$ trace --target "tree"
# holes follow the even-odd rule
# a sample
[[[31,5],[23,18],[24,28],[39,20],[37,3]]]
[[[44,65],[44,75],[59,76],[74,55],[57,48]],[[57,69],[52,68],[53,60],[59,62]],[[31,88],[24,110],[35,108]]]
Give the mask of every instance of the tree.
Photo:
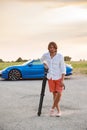
[[[67,56],[65,56],[64,59],[64,61],[71,61],[71,57]]]
[[[4,62],[1,58],[0,61],[0,62]]]
[[[22,62],[23,61],[21,57],[20,57],[15,61],[18,62]]]

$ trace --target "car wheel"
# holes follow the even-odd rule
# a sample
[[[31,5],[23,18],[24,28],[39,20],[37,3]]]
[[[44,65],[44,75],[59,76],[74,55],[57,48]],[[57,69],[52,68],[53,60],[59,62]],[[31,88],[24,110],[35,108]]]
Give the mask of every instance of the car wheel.
[[[14,69],[10,71],[8,77],[9,80],[15,80],[13,81],[21,79],[21,74],[19,70]]]

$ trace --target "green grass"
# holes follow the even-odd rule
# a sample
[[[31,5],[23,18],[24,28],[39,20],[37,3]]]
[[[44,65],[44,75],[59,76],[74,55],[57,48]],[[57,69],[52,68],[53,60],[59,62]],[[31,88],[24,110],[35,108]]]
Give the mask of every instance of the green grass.
[[[68,62],[65,62],[72,65],[73,69],[73,74],[87,74],[87,61],[72,61]],[[25,62],[3,62],[5,63],[0,62],[0,70],[1,70],[9,66],[16,65],[20,65],[24,63]]]
[[[87,74],[87,61],[72,61],[68,62],[65,62],[72,65],[73,67],[73,73],[76,74]]]
[[[0,62],[0,70],[1,70],[9,66],[16,65],[20,65],[24,63],[22,62]]]

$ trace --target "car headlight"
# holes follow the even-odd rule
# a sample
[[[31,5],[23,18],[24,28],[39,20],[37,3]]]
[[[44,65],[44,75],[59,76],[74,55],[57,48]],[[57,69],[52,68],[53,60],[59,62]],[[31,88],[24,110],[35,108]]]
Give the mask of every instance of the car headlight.
[[[0,77],[2,75],[2,71],[0,71]]]

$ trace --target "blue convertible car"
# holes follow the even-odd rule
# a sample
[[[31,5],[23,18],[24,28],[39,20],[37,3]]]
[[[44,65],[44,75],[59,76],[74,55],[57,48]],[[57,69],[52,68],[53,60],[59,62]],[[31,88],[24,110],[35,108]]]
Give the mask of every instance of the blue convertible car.
[[[45,69],[43,64],[39,61],[39,62],[36,60],[31,60],[21,65],[16,65],[8,67],[0,71],[0,77],[7,80],[13,80],[28,79],[42,79],[44,77],[45,73]],[[73,70],[72,66],[66,64],[66,76],[67,76],[71,75]]]

